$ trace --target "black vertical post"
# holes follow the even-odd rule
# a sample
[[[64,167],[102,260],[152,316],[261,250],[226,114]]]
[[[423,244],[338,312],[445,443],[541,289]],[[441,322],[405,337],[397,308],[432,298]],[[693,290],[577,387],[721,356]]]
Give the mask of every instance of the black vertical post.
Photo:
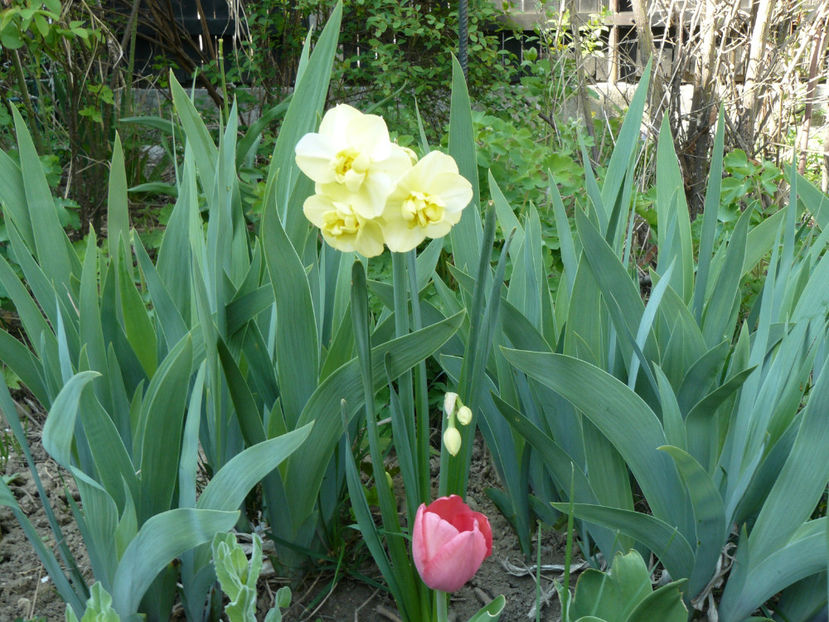
[[[467,78],[468,68],[468,0],[459,0],[459,60],[465,79]]]

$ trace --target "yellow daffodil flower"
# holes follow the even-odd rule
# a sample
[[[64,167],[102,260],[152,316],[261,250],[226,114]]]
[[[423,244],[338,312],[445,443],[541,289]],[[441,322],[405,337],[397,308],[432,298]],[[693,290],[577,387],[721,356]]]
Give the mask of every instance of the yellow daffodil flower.
[[[413,249],[426,238],[437,238],[445,236],[460,219],[463,210],[469,203],[473,195],[471,184],[459,173],[457,165],[452,157],[440,152],[431,152],[401,176],[396,186],[387,199],[381,222],[385,243],[393,252],[406,252]]]
[[[357,252],[366,257],[371,257],[381,254],[384,249],[382,230],[376,219],[367,219],[357,212],[350,203],[335,201],[325,194],[316,194],[307,198],[303,205],[303,211],[307,219],[313,224],[320,229],[325,240],[330,246],[344,252]]]
[[[325,112],[318,133],[309,133],[302,137],[295,148],[297,166],[315,182],[317,194],[327,196],[333,203],[348,204],[353,211],[363,219],[377,218],[382,213],[388,196],[394,187],[396,180],[412,166],[410,151],[391,142],[385,122],[381,117],[363,113],[347,104],[341,104]]]

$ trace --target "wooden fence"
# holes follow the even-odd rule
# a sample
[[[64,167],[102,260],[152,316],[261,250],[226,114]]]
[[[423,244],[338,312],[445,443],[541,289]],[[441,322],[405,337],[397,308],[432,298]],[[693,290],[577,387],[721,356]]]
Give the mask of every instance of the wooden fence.
[[[614,82],[631,78],[642,60],[637,61],[639,45],[636,30],[636,16],[632,0],[491,0],[495,6],[505,10],[504,24],[515,32],[514,39],[509,50],[519,55],[523,53],[522,41],[530,34],[555,25],[562,10],[575,8],[576,21],[584,25],[589,21],[603,25],[601,53],[584,59],[585,70],[594,80]],[[647,18],[654,38],[660,39],[669,27],[664,60],[672,64],[672,43],[679,22],[687,30],[708,0],[684,0],[680,3],[665,1],[652,3]],[[739,10],[747,14],[752,10],[752,0],[714,0],[728,3],[739,2]],[[816,3],[827,0],[810,0]]]

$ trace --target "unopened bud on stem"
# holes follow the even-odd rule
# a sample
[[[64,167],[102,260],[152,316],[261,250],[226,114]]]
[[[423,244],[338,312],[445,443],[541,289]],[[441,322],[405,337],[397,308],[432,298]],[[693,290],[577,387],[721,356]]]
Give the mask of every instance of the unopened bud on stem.
[[[462,425],[466,426],[471,422],[472,418],[472,411],[468,406],[464,405],[459,408],[457,415],[457,421]]]
[[[456,456],[461,448],[462,440],[460,433],[455,427],[447,427],[443,436],[443,442],[446,449],[452,456]]]
[[[446,392],[444,400],[444,410],[447,416],[451,416],[454,411],[457,399],[458,399],[458,394],[454,392]]]

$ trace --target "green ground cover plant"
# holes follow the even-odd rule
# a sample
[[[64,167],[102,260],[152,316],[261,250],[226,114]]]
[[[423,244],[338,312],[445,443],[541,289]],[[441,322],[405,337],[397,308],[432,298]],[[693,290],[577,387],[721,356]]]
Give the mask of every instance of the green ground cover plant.
[[[641,556],[635,549],[624,555],[618,553],[612,563],[610,572],[604,573],[592,568],[587,570],[579,577],[573,598],[561,619],[588,622],[615,619],[627,621],[652,619],[676,622],[687,620],[687,611],[682,602],[680,590],[684,580],[672,582],[653,590],[651,584],[650,573]],[[569,595],[562,595],[562,602],[569,601]]]

